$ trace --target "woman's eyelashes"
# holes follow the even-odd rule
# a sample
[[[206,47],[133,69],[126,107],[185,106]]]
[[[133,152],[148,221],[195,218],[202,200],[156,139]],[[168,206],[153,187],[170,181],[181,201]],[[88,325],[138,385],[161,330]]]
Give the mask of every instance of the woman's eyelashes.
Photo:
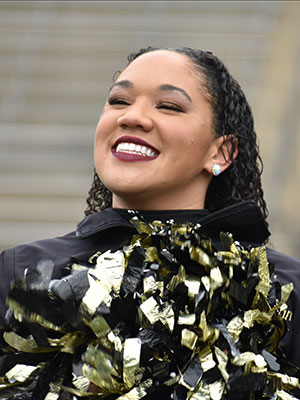
[[[183,112],[183,111],[182,107],[177,104],[168,102],[164,102],[166,103],[161,103],[157,105],[157,108],[161,109],[165,109],[179,112]]]
[[[129,105],[128,101],[125,100],[121,98],[115,97],[109,97],[108,100],[108,104],[113,105]]]
[[[156,108],[159,109],[164,109],[179,112],[184,112],[183,108],[179,105],[175,103],[169,102],[161,102],[156,104]],[[109,97],[108,100],[108,104],[111,105],[120,105],[127,106],[131,105],[131,101],[130,103],[128,100],[118,97]]]

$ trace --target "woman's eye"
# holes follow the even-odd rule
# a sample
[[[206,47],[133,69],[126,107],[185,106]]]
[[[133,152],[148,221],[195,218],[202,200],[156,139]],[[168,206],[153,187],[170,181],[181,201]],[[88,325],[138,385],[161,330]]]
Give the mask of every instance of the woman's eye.
[[[179,112],[183,112],[182,108],[176,104],[170,103],[163,103],[158,105],[158,108],[163,109],[165,109]]]
[[[129,105],[129,103],[123,99],[119,98],[109,98],[108,101],[109,104],[112,105]]]

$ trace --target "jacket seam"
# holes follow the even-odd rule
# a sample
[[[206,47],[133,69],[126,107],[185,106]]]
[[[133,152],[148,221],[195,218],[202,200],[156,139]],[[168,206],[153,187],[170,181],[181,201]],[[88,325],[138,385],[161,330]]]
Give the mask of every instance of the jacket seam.
[[[99,226],[101,227],[96,228],[92,231],[90,231],[86,233],[81,233],[81,231],[80,230],[76,230],[76,236],[79,238],[86,238],[95,234],[102,232],[102,231],[112,227],[125,227],[135,229],[131,224],[127,224],[120,221],[119,222],[109,223]]]

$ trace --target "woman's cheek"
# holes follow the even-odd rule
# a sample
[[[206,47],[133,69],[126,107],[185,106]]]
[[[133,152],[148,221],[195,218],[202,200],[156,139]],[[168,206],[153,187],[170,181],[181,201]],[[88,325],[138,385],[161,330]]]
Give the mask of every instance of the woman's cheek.
[[[96,130],[96,140],[102,140],[109,139],[110,136],[113,135],[114,129],[116,125],[115,124],[111,117],[105,114],[103,114],[98,123]]]

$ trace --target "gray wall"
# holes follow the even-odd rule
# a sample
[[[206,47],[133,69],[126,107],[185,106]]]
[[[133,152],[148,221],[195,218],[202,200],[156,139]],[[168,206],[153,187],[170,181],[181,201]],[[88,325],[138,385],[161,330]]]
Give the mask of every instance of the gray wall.
[[[300,46],[299,22],[300,18],[300,3],[284,1],[231,1],[131,1],[84,2],[70,1],[1,1],[0,6],[0,249],[36,239],[56,236],[72,230],[83,216],[86,194],[91,183],[93,164],[93,141],[94,131],[114,72],[124,66],[128,52],[150,45],[165,46],[187,46],[211,50],[223,60],[242,86],[253,109],[265,167],[263,181],[270,214],[269,222],[273,233],[271,241],[275,248],[300,258],[300,248],[298,242],[300,220],[299,207],[299,186],[300,164],[298,155],[300,146],[299,88]]]

